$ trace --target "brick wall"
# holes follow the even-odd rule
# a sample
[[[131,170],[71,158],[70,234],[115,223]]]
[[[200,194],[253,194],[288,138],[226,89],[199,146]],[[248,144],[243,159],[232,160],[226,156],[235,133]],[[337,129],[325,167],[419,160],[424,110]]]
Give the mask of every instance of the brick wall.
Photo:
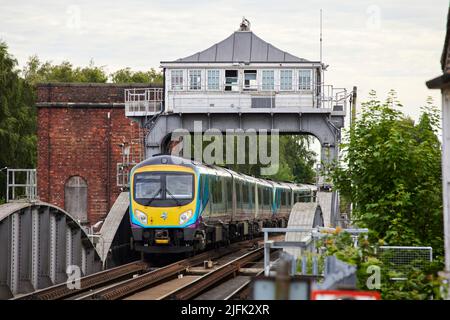
[[[37,170],[38,188],[38,194],[41,200],[54,204],[62,208],[66,208],[64,191],[67,180],[73,176],[80,176],[86,181],[88,190],[87,209],[89,223],[93,224],[105,217],[121,190],[116,184],[117,163],[122,162],[122,143],[132,144],[132,151],[136,155],[142,152],[142,142],[139,125],[125,117],[123,94],[125,88],[134,87],[148,87],[149,85],[135,85],[125,86],[109,84],[39,84],[37,88],[38,122],[38,166]]]

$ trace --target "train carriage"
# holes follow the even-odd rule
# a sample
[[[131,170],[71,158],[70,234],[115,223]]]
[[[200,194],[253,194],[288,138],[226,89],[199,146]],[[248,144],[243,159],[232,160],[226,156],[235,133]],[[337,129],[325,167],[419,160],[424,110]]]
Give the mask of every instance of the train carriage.
[[[299,200],[313,201],[312,193],[315,187],[306,185],[298,185],[252,177],[227,169],[177,157],[164,155],[150,158],[135,166],[130,173],[130,218],[134,242],[136,250],[151,253],[169,253],[186,252],[205,249],[208,245],[213,246],[227,243],[231,241],[253,237],[261,232],[263,226],[285,226],[293,204]]]

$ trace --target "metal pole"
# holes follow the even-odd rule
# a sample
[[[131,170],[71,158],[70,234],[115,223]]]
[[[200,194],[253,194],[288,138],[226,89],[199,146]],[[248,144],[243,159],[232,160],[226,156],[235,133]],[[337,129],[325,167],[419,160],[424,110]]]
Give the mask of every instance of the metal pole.
[[[450,190],[449,186],[450,180],[450,147],[448,142],[450,138],[450,88],[442,91],[442,139],[443,143],[442,148],[442,170],[443,196],[444,234],[445,256],[445,271],[450,281]],[[449,295],[448,299],[450,299]]]
[[[351,130],[352,130],[354,122],[355,122],[356,116],[356,110],[357,92],[357,88],[355,85],[353,88],[352,96],[351,113],[351,121],[350,126],[351,124]]]
[[[6,198],[6,202],[9,202],[9,169],[7,169],[7,181],[6,185],[7,187]]]

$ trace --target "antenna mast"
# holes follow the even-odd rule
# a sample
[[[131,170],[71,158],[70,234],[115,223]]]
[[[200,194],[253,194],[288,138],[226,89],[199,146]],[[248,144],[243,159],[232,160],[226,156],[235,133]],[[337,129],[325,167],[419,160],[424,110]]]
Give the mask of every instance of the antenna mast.
[[[322,9],[320,9],[320,61],[322,64]]]

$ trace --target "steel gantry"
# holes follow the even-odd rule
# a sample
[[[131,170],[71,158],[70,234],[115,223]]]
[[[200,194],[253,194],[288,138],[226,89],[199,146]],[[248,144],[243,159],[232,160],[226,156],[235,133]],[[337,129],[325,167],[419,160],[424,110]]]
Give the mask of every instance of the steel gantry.
[[[69,276],[73,275],[75,279],[80,276],[88,275],[101,270],[102,263],[99,255],[85,232],[76,220],[63,210],[50,204],[38,201],[31,202],[25,201],[21,202],[12,202],[0,205],[0,299],[5,299],[67,281]]]

